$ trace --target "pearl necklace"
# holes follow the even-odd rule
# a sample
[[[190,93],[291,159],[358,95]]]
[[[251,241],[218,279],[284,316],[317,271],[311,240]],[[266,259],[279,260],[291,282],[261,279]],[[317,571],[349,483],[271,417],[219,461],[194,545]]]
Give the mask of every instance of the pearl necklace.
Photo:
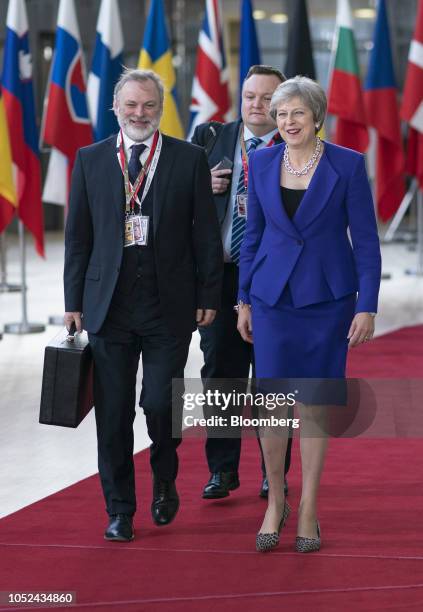
[[[319,156],[321,149],[321,141],[319,137],[316,137],[316,144],[314,152],[312,156],[306,164],[301,170],[295,170],[291,165],[289,158],[289,147],[286,142],[283,158],[283,163],[287,172],[296,176],[301,176],[305,175],[309,172],[316,162]]]

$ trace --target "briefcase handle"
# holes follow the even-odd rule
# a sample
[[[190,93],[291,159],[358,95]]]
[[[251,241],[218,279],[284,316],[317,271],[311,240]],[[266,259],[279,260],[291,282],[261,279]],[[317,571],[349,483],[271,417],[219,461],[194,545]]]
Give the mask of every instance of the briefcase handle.
[[[69,342],[74,342],[75,338],[76,330],[76,326],[74,320],[71,324],[70,328],[68,331],[68,335],[66,339]]]

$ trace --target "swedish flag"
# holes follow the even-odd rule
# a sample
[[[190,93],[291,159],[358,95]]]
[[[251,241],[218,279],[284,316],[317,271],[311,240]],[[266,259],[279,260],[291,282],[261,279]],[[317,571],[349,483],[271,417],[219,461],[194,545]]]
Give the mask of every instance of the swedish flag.
[[[164,106],[163,115],[161,121],[160,128],[163,133],[180,138],[184,138],[184,133],[178,111],[177,107],[176,82],[175,74],[172,63],[172,56],[166,26],[165,17],[162,0],[151,0],[150,11],[145,28],[143,44],[140,54],[138,64],[138,68],[150,69],[155,71],[163,80],[165,89]]]

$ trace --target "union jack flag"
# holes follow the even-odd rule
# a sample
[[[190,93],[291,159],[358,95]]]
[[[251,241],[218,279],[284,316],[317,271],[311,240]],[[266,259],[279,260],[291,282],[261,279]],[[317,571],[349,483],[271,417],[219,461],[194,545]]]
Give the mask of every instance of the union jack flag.
[[[230,110],[231,106],[229,92],[229,78],[224,49],[220,3],[219,0],[206,0],[206,9],[203,24],[199,36],[196,70],[193,81],[190,109],[190,124],[188,138],[189,140],[198,124],[210,121],[218,121],[225,122],[230,119]]]

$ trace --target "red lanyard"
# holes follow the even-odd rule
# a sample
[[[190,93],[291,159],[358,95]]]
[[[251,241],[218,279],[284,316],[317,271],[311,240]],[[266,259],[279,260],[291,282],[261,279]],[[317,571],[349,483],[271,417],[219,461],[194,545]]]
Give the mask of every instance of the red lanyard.
[[[146,162],[143,166],[138,176],[133,185],[131,185],[129,178],[127,157],[125,151],[122,130],[121,131],[121,142],[119,152],[121,167],[124,177],[126,201],[126,213],[133,212],[137,195],[145,178],[148,174],[149,169],[156,150],[159,134],[158,130],[155,132],[150,152]]]

